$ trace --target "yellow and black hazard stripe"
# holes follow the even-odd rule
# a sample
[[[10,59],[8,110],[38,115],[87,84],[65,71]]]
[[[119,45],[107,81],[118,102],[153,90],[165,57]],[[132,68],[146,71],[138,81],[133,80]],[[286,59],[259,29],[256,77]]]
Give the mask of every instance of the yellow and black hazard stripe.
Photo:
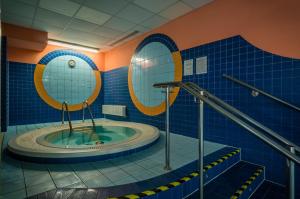
[[[160,192],[169,190],[169,189],[180,185],[186,182],[199,175],[199,173],[198,172],[194,172],[186,176],[181,178],[177,180],[166,185],[160,186],[156,188],[149,190],[144,191],[139,193],[131,194],[119,197],[113,197],[108,199],[136,199],[141,198],[146,196],[150,196],[156,194]]]
[[[186,176],[179,179],[166,185],[160,186],[156,188],[138,193],[126,195],[119,197],[111,197],[108,199],[138,199],[143,197],[150,196],[156,194],[160,192],[169,190],[169,189],[180,185],[186,182],[191,180],[193,178],[199,176],[199,172],[197,171],[195,171]],[[228,154],[204,167],[204,172],[223,162],[229,158],[239,153],[240,151],[240,149],[238,149]]]
[[[247,179],[247,180],[233,195],[229,198],[232,199],[238,199],[242,194],[252,183],[263,171],[263,168],[258,168],[260,169],[257,169],[253,175]]]
[[[229,158],[239,153],[240,153],[240,149],[236,149],[236,150],[228,154],[227,154],[219,159],[207,165],[203,168],[204,172],[205,172],[210,169],[214,167],[223,162]]]

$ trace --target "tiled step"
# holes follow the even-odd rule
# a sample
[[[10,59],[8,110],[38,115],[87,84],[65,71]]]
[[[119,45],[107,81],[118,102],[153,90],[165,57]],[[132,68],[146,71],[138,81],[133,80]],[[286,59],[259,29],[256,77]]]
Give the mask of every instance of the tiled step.
[[[146,198],[166,199],[165,198],[179,199],[183,198],[191,193],[197,189],[199,181],[197,169],[198,162],[195,161],[178,169],[157,177],[143,181],[135,183],[117,186],[103,188],[89,189],[98,193],[97,198],[101,199],[113,197],[127,198],[129,197],[121,197],[126,195],[131,197]],[[225,147],[221,149],[208,155],[204,157],[205,173],[205,181],[208,182],[235,164],[240,161],[240,150],[236,148],[230,147]],[[72,189],[60,189],[60,194],[63,192],[72,192]],[[154,194],[145,197],[145,193],[150,194]],[[84,194],[82,190],[81,194]],[[45,193],[42,195],[45,196]]]
[[[228,170],[224,173],[209,183],[204,187],[204,198],[207,199],[248,199],[254,192],[264,180],[264,168],[260,166],[249,163],[247,162],[241,161],[235,165]],[[198,192],[187,198],[190,199],[194,199],[199,198],[199,192]]]
[[[288,194],[286,187],[281,186],[277,184],[273,183],[269,181],[264,181],[260,187],[255,191],[250,198],[251,199],[287,199],[288,197],[287,192]],[[300,198],[299,194],[296,198]]]
[[[231,147],[225,147],[209,155],[204,158],[204,183],[206,184],[219,175],[235,164],[241,160],[240,154],[240,149],[235,148]]]

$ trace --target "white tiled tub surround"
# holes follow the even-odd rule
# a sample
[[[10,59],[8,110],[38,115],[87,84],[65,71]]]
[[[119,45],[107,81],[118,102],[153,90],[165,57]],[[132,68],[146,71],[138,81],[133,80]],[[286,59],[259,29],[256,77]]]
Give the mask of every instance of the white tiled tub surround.
[[[144,180],[167,173],[168,171],[164,170],[165,138],[165,133],[161,131],[159,140],[152,146],[142,151],[127,156],[115,158],[110,160],[80,163],[60,164],[40,164],[18,161],[6,156],[0,166],[0,198],[20,199],[50,190],[57,188],[67,187],[72,188],[90,188],[114,186]],[[184,136],[171,133],[171,165],[173,170],[181,167],[197,159],[198,157],[198,140],[194,138]],[[42,124],[37,124],[10,126],[4,140],[4,147],[7,146],[7,142],[15,135],[20,135],[32,130],[49,126],[58,125],[60,123],[44,123]],[[225,147],[224,145],[205,141],[204,153],[207,155]]]
[[[133,149],[138,148],[144,146],[153,142],[159,138],[159,130],[155,127],[148,125],[139,123],[127,122],[111,121],[99,120],[101,121],[96,121],[96,125],[109,126],[119,126],[132,128],[138,132],[136,136],[134,136],[126,141],[116,143],[100,145],[99,147],[91,147],[89,146],[85,148],[58,148],[46,146],[39,144],[36,140],[41,136],[45,135],[61,130],[67,129],[69,128],[67,124],[63,125],[55,125],[48,127],[33,130],[18,136],[10,140],[8,144],[8,149],[14,153],[31,157],[54,158],[81,157],[85,157],[103,155],[116,153]],[[92,123],[77,123],[73,125],[73,128],[88,126],[92,126]]]

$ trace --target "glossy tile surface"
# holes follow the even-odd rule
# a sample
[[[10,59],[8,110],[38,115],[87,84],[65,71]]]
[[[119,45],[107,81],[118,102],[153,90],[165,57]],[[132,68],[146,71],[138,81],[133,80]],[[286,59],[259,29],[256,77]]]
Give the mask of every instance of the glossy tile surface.
[[[256,191],[251,197],[250,199],[286,199],[288,198],[287,191],[286,187],[281,186],[276,184],[269,181],[264,181],[264,182]],[[300,196],[299,196],[295,198],[300,198]]]
[[[65,188],[91,188],[115,186],[145,180],[167,173],[163,168],[164,164],[164,132],[161,132],[161,137],[157,143],[149,148],[140,152],[130,155],[109,160],[92,162],[69,164],[41,164],[18,161],[5,154],[3,160],[0,165],[0,198],[22,198],[31,196],[54,189]],[[175,134],[171,134],[171,165],[174,170],[196,160],[198,155],[197,150],[198,141],[196,139]],[[7,146],[9,139],[16,135],[21,134],[33,129],[53,125],[53,123],[45,123],[42,124],[10,126],[4,138],[4,146]],[[225,147],[220,144],[209,142],[205,142],[205,156]],[[84,197],[94,197],[95,192],[87,192]],[[76,194],[82,194],[82,192],[76,192]]]
[[[118,186],[104,187],[93,189],[89,189],[95,196],[97,191],[97,198],[102,199],[109,197],[118,197],[130,194],[140,193],[146,190],[152,190],[163,185],[167,186],[172,182],[176,181],[181,178],[186,176],[192,172],[197,171],[198,165],[198,161],[194,161],[186,165],[177,169],[162,175],[149,179],[142,181],[132,183]],[[166,191],[163,191],[151,196],[145,198],[150,198],[161,199],[170,198],[174,199],[176,198],[181,199],[188,195],[198,187],[199,179],[197,176],[189,181],[176,187],[174,187]],[[234,151],[236,151],[236,148],[229,147],[225,147],[208,155],[204,157],[204,165],[208,165],[224,156],[229,154]],[[218,164],[222,167],[222,171],[227,169],[240,160],[239,158],[240,152],[237,155],[231,156],[225,161]],[[77,194],[76,190],[67,188],[57,189],[55,196],[50,196],[46,198],[50,198],[48,199],[59,197],[62,195],[66,195],[71,192],[74,192],[74,195]],[[88,189],[80,189],[80,197],[85,197],[85,193],[89,197]],[[214,177],[219,175],[217,166],[215,166],[208,171],[214,170]],[[46,192],[30,198],[49,196]],[[113,169],[113,173],[118,173],[118,170]],[[127,162],[126,160],[121,162]],[[236,156],[238,158],[236,161]]]
[[[236,191],[247,181],[260,166],[255,165],[245,162],[241,161],[235,165],[228,170],[224,173],[212,181],[204,187],[204,198],[207,199],[220,199],[231,198]],[[199,192],[194,193],[196,194],[191,195],[188,199],[194,199],[199,198]],[[243,195],[241,195],[241,198],[243,198]],[[250,184],[249,187],[251,186]]]

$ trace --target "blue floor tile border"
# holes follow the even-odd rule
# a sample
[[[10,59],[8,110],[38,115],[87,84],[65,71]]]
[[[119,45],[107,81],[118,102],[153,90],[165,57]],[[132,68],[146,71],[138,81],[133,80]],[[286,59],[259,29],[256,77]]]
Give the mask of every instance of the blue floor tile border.
[[[59,164],[72,163],[91,162],[96,161],[107,160],[119,157],[122,157],[136,153],[146,149],[152,146],[157,143],[159,139],[162,139],[160,137],[154,141],[153,142],[143,146],[137,148],[124,151],[110,154],[82,157],[62,158],[50,158],[36,157],[32,157],[24,155],[20,155],[13,152],[6,148],[4,151],[6,154],[18,160],[29,162],[38,163],[48,163]]]

